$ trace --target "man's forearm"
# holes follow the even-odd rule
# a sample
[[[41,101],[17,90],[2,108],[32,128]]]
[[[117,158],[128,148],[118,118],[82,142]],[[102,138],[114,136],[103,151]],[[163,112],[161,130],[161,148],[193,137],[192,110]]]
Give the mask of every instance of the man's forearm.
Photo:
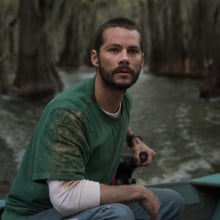
[[[136,201],[140,201],[144,199],[144,192],[146,191],[144,187],[139,185],[122,185],[116,186],[106,185],[100,184],[100,203],[103,204],[119,202],[120,203],[127,203]]]
[[[148,212],[151,217],[151,220],[156,220],[157,218],[160,207],[160,202],[159,200],[150,190],[143,186],[134,184],[129,185],[125,185],[113,186],[100,184],[100,203],[102,204],[115,203],[125,203],[136,202],[134,201],[139,202],[142,207]]]

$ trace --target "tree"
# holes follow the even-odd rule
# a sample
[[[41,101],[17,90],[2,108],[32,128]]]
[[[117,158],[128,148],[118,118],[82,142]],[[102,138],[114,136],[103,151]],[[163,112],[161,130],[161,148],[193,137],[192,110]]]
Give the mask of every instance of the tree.
[[[9,77],[11,71],[13,71],[14,63],[13,64],[14,61],[15,45],[13,40],[14,36],[14,31],[16,24],[17,5],[17,1],[9,0],[5,1],[5,0],[0,2],[0,55],[0,93],[8,93],[9,91],[9,82],[8,75]]]
[[[149,65],[152,72],[180,74],[202,75],[204,68],[204,60],[210,52],[214,50],[213,44],[219,39],[217,38],[213,38],[213,34],[217,31],[214,25],[214,17],[216,17],[216,12],[219,12],[219,2],[215,0],[200,1],[200,0],[195,1],[187,0],[183,1],[169,0],[158,0],[152,1],[148,0],[148,12],[150,13],[148,22],[151,32],[151,51]]]
[[[204,74],[204,79],[200,91],[200,97],[208,98],[213,97],[220,97],[220,57],[219,59],[220,43],[220,2],[218,1],[211,0],[207,4],[206,0],[203,4],[200,1],[200,8],[203,8],[203,10],[200,10],[200,18],[204,17],[204,14],[201,13],[201,11],[206,11],[205,15],[206,19],[205,27],[199,34],[203,36],[201,46],[204,50],[203,54],[205,55],[204,60],[205,71]]]
[[[88,48],[90,44],[90,39],[93,39],[91,35],[91,30],[95,30],[96,16],[96,8],[97,4],[91,1],[83,1],[74,0],[70,1],[65,1],[65,17],[69,16],[69,18],[65,19],[67,24],[64,31],[64,38],[63,40],[64,44],[63,49],[60,54],[60,57],[58,65],[61,66],[68,66],[77,67],[84,64],[88,64],[87,57]],[[90,17],[90,19],[87,18]]]
[[[60,79],[55,68],[55,63],[53,55],[49,46],[48,41],[47,35],[45,31],[44,26],[46,18],[46,13],[50,6],[47,1],[33,0],[20,0],[19,11],[20,26],[19,31],[19,46],[18,65],[16,77],[14,83],[17,88],[20,95],[27,96],[43,96],[46,94],[50,95],[56,93],[62,89],[62,84]]]
[[[89,53],[93,40],[93,36],[98,25],[110,18],[118,16],[122,16],[130,18],[136,21],[141,28],[145,47],[144,51],[149,70],[154,73],[179,75],[188,76],[200,76],[204,74],[208,77],[212,75],[212,80],[206,80],[206,83],[216,81],[208,86],[213,87],[219,86],[219,60],[218,56],[219,50],[219,22],[219,12],[220,4],[219,0],[197,0],[193,1],[189,0],[182,1],[170,0],[140,0],[136,1],[118,0],[84,0],[80,1],[74,0],[20,0],[19,15],[18,17],[20,22],[19,31],[19,53],[12,48],[17,48],[17,40],[11,40],[13,34],[13,39],[16,39],[14,32],[10,34],[11,26],[16,27],[14,20],[17,0],[2,0],[0,5],[14,5],[15,10],[11,10],[13,16],[9,19],[3,12],[4,7],[0,7],[0,22],[1,26],[0,33],[0,92],[7,90],[7,83],[3,83],[7,74],[8,61],[12,62],[17,61],[17,69],[14,83],[17,88],[18,93],[27,96],[53,94],[62,89],[62,84],[56,70],[55,66],[66,66],[75,67],[85,64],[90,64]],[[18,59],[10,59],[14,56]],[[3,22],[5,17],[7,22]],[[208,88],[207,84],[204,88]],[[209,65],[212,64],[213,68]]]

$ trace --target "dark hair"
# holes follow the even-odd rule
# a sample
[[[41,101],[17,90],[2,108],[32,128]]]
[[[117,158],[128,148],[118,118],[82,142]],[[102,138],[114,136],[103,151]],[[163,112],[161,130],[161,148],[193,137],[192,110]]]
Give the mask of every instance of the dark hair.
[[[103,43],[103,33],[106,29],[114,27],[119,27],[128,29],[132,30],[136,30],[140,35],[140,42],[141,50],[143,50],[143,45],[142,43],[140,30],[136,24],[136,23],[131,20],[127,18],[115,18],[111,19],[102,24],[97,30],[96,34],[95,39],[94,49],[98,52]]]

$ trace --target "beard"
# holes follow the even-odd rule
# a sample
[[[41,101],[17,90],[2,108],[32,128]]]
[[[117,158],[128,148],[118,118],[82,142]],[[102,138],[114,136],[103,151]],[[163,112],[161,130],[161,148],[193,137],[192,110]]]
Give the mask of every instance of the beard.
[[[107,87],[112,88],[118,90],[123,90],[123,91],[129,88],[136,82],[139,77],[141,69],[141,67],[136,71],[132,70],[127,64],[122,64],[120,65],[116,68],[113,71],[109,72],[102,66],[100,60],[99,63],[98,71],[104,83]],[[129,82],[117,82],[114,80],[114,76],[124,70],[125,69],[130,74],[132,78],[131,79]]]

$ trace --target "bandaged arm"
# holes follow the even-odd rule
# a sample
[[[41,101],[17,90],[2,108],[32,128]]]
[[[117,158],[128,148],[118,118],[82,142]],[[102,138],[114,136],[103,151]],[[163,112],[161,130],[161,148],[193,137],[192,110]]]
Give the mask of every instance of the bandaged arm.
[[[54,208],[63,216],[73,215],[74,214],[87,209],[100,205],[100,184],[97,182],[87,180],[73,181],[48,180],[47,182],[49,187],[49,194],[51,202]]]

